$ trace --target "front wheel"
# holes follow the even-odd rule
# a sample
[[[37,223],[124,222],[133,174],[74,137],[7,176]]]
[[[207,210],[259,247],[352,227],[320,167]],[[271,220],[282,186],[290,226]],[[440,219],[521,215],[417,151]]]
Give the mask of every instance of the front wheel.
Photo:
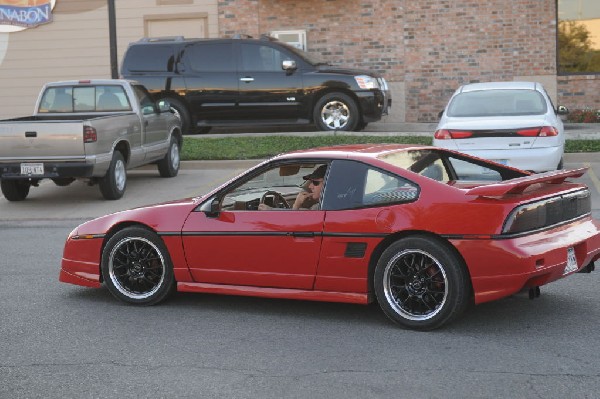
[[[353,131],[359,122],[358,107],[353,99],[349,96],[343,93],[334,92],[326,94],[318,100],[315,106],[313,114],[315,123],[320,130],[329,131]]]
[[[2,179],[0,183],[1,190],[5,198],[9,201],[20,201],[24,200],[27,196],[30,190],[30,185],[29,181],[25,180],[8,180]]]
[[[422,236],[415,236],[398,240],[385,250],[379,260],[375,269],[374,286],[378,302],[385,314],[393,321],[404,327],[417,330],[431,330],[440,327],[458,317],[466,308],[470,301],[470,282],[467,270],[456,254],[442,241]]]
[[[121,198],[124,194],[126,188],[127,180],[126,165],[123,156],[120,151],[115,151],[108,170],[105,176],[100,179],[99,186],[101,193],[106,200],[116,200]]]
[[[164,99],[169,102],[171,111],[180,121],[181,127],[183,134],[190,134],[194,133],[195,129],[192,125],[192,118],[190,113],[184,102],[178,99],[168,97]]]
[[[141,305],[154,305],[167,298],[175,289],[175,282],[172,264],[168,251],[162,240],[152,231],[139,227],[128,227],[118,232],[109,239],[102,253],[102,259],[101,266],[103,278],[111,294],[124,302]]]
[[[180,165],[180,156],[179,145],[178,141],[176,137],[172,136],[170,140],[169,148],[167,154],[158,163],[158,167],[159,173],[161,177],[175,177],[178,173]]]

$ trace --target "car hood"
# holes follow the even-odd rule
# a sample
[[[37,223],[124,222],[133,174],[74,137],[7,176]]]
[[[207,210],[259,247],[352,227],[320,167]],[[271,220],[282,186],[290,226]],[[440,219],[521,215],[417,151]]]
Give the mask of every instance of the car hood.
[[[316,67],[318,72],[332,73],[349,75],[353,76],[360,75],[366,75],[378,78],[381,76],[371,71],[356,69],[354,69],[336,66],[326,65],[320,65]]]
[[[197,198],[187,198],[181,200],[171,201],[122,211],[100,217],[84,223],[76,228],[73,233],[79,235],[91,235],[105,234],[117,225],[122,223],[133,224],[141,224],[146,226],[157,232],[180,232],[184,222],[188,216],[198,204]]]

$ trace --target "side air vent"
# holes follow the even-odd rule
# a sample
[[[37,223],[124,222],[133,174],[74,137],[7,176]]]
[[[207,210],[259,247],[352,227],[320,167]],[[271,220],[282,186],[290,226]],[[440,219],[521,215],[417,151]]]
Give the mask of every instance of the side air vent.
[[[346,249],[345,253],[345,257],[352,258],[362,258],[364,257],[367,246],[367,244],[363,242],[354,242],[352,243],[348,243]]]

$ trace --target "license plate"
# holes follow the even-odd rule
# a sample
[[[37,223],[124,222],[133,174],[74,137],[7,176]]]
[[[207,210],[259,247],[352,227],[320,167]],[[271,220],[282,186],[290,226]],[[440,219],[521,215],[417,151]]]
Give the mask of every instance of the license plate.
[[[567,247],[567,264],[563,272],[563,275],[576,271],[578,268],[577,262],[574,249],[573,247],[569,247],[568,249]]]
[[[44,167],[43,163],[21,163],[21,174],[24,175],[43,175],[44,173]]]

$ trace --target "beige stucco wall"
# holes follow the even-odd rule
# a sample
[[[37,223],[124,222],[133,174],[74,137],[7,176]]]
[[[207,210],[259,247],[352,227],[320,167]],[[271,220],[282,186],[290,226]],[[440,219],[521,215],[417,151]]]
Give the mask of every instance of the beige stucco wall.
[[[0,33],[0,118],[9,118],[31,114],[41,86],[49,81],[89,78],[111,78],[107,0],[57,0],[53,13],[53,22],[35,28],[13,33]],[[202,26],[200,32],[209,37],[218,37],[217,0],[130,0],[116,1],[117,29],[118,34],[117,47],[119,65],[128,44],[143,37],[149,23],[159,22],[161,31],[168,31],[170,24],[173,29],[173,35],[181,34],[178,27],[185,26],[189,32],[195,18]]]

